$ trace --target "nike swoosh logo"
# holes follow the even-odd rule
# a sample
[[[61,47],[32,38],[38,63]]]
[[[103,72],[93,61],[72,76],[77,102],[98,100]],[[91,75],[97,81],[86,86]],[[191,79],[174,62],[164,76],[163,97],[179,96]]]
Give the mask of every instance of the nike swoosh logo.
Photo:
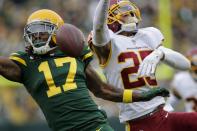
[[[101,131],[102,127],[100,127],[100,128],[95,131]]]

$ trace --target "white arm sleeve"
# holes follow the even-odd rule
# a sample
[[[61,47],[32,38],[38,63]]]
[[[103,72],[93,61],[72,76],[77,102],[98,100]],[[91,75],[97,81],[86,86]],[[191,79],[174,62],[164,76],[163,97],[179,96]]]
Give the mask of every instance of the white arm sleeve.
[[[109,30],[107,24],[108,9],[110,0],[100,0],[95,12],[93,23],[93,43],[96,47],[97,46],[101,47],[107,44],[110,40],[110,35]]]
[[[163,52],[164,54],[164,60],[163,60],[166,64],[170,65],[170,66],[180,70],[189,70],[191,67],[190,61],[184,56],[181,54],[168,48],[163,47],[165,46],[161,46],[157,49]]]

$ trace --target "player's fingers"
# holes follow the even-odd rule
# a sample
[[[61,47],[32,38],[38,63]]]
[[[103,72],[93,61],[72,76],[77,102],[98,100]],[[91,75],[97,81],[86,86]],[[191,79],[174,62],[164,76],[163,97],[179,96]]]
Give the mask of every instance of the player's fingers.
[[[152,64],[148,64],[147,67],[145,75],[148,76],[152,75],[151,74],[151,72]]]
[[[143,63],[141,63],[138,69],[138,71],[137,75],[140,76],[142,71],[143,65]]]
[[[140,76],[142,77],[146,75],[145,74],[147,69],[148,64],[146,63],[144,63],[142,69]]]
[[[146,76],[146,73],[148,65],[149,64],[145,63],[142,70],[142,76]]]
[[[152,63],[151,71],[151,75],[155,74],[156,66],[155,62],[153,65]]]

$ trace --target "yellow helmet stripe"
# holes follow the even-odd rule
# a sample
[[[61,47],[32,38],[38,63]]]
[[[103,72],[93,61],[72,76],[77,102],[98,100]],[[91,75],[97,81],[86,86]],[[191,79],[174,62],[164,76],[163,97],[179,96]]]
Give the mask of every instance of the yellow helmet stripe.
[[[21,58],[16,56],[10,56],[9,59],[16,61],[24,65],[25,66],[27,66],[26,62],[24,62],[26,61]]]

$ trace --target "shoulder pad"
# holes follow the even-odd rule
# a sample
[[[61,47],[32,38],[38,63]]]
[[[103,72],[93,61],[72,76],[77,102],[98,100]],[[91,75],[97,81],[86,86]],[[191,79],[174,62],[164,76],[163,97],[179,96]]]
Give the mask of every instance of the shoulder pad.
[[[142,38],[144,38],[144,42],[145,40],[149,46],[153,49],[155,49],[161,45],[163,40],[164,40],[164,37],[160,30],[156,28],[152,27],[149,27],[141,29],[142,33],[146,36]]]

